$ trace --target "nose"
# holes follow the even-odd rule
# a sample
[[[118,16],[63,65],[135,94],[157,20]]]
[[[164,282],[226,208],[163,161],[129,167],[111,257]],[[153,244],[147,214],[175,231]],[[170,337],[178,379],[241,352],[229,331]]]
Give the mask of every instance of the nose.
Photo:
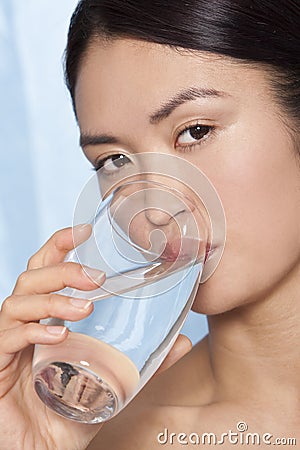
[[[167,225],[174,216],[162,210],[152,208],[148,208],[145,213],[148,220],[152,224],[158,226],[163,226]],[[178,213],[176,215],[180,213],[178,211]]]
[[[169,191],[164,191],[163,189],[155,188],[153,189],[147,189],[144,194],[145,194],[145,214],[148,221],[152,224],[158,226],[163,226],[168,225],[170,221],[177,216],[187,210],[191,211],[192,209],[191,205],[187,204],[187,200],[180,198],[178,193]]]

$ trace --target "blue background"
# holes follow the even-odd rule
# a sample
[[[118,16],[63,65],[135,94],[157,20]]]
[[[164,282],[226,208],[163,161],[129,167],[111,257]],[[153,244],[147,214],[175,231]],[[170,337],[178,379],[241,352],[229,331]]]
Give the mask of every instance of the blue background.
[[[77,196],[85,182],[91,175],[90,165],[83,156],[78,143],[78,132],[68,93],[63,81],[62,58],[67,35],[68,23],[78,0],[64,0],[60,2],[52,0],[0,0],[0,254],[0,302],[11,293],[17,276],[25,270],[27,260],[55,230],[72,224],[72,215]],[[205,317],[191,313],[184,329],[195,343],[207,331]]]

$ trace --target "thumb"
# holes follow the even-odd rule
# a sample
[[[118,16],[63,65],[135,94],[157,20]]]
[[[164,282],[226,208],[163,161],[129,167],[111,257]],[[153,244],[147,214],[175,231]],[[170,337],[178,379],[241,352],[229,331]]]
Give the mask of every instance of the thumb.
[[[169,368],[173,365],[189,352],[192,348],[192,343],[188,337],[184,335],[179,335],[172,348],[160,367],[159,368],[156,372],[154,376],[163,372]]]

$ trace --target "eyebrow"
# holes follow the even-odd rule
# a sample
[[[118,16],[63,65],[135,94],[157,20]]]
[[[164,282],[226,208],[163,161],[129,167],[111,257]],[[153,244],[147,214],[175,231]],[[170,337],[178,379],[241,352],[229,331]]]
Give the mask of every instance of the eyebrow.
[[[203,88],[191,87],[180,92],[176,95],[163,104],[159,109],[149,116],[149,120],[151,124],[156,124],[170,116],[174,110],[183,104],[187,102],[195,100],[199,98],[215,98],[228,97],[229,95],[227,93],[213,89],[207,89]]]
[[[206,88],[190,87],[180,92],[168,100],[157,110],[153,113],[149,115],[149,120],[150,124],[157,124],[171,115],[175,109],[187,102],[195,100],[199,98],[205,99],[206,98],[219,98],[230,97],[227,93],[213,89]],[[103,134],[95,134],[82,133],[80,137],[80,146],[83,147],[90,145],[95,146],[105,144],[119,144],[119,140],[115,136]]]
[[[85,133],[80,134],[80,141],[79,143],[81,147],[84,147],[90,145],[94,146],[98,145],[109,144],[118,144],[119,142],[117,138],[113,136],[109,135],[97,135],[99,134],[93,135]]]

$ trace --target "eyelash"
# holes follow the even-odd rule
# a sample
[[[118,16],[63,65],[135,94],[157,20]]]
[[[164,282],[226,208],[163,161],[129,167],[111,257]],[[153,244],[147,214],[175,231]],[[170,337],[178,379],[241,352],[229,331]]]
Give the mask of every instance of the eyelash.
[[[181,151],[185,153],[191,152],[197,147],[203,145],[203,140],[205,141],[207,138],[212,136],[216,131],[216,127],[209,125],[204,125],[198,122],[194,124],[186,125],[181,131],[176,134],[176,143],[180,137],[187,131],[194,129],[198,127],[202,127],[207,129],[207,133],[204,136],[194,143],[182,145],[175,145],[175,149],[176,148],[180,147]],[[97,171],[104,166],[105,162],[111,158],[115,156],[120,156],[123,154],[112,153],[104,158],[97,161],[96,166],[92,168],[93,171]]]
[[[116,157],[116,161],[117,160],[122,156],[129,160],[129,158],[121,153],[113,153],[109,155],[96,161],[95,167],[92,167],[92,170],[97,172],[100,169],[104,167],[106,161],[107,161],[112,158]],[[113,176],[114,172],[113,172],[108,176]]]
[[[191,124],[186,125],[178,134],[177,132],[176,143],[180,137],[181,136],[187,131],[200,127],[207,129],[207,133],[201,138],[194,142],[189,144],[179,145],[175,145],[176,148],[180,148],[182,152],[186,153],[187,152],[193,151],[195,148],[200,146],[204,144],[204,143],[208,138],[213,136],[216,131],[216,127],[211,125],[204,125],[198,122],[196,123],[191,125]]]

